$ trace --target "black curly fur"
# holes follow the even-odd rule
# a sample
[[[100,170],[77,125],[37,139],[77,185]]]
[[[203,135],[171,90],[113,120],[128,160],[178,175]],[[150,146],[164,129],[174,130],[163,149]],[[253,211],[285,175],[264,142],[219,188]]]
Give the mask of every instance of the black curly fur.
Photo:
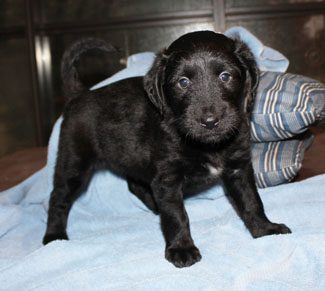
[[[68,92],[73,97],[65,108],[54,181],[54,188],[51,195],[47,228],[43,242],[47,243],[55,239],[67,239],[66,228],[69,211],[74,201],[86,188],[94,172],[98,169],[106,168],[127,178],[130,191],[136,195],[152,210],[160,215],[162,231],[166,241],[165,258],[178,267],[189,266],[200,260],[201,256],[191,237],[188,217],[184,207],[183,195],[189,193],[197,193],[221,181],[230,200],[253,237],[291,232],[285,225],[270,222],[265,215],[262,202],[256,189],[250,155],[250,141],[249,114],[245,100],[252,102],[258,79],[258,71],[253,57],[247,46],[240,41],[230,39],[221,34],[207,31],[201,31],[184,35],[171,44],[169,48],[158,54],[152,68],[144,78],[139,77],[123,80],[94,91],[85,91],[76,77],[74,62],[83,51],[95,46],[104,47],[103,42],[80,43],[67,52],[63,60],[63,79]]]
[[[88,39],[83,39],[75,43],[64,53],[61,64],[61,74],[63,86],[63,93],[67,101],[76,97],[82,92],[88,91],[88,88],[82,82],[77,69],[76,64],[84,54],[92,50],[98,50],[109,53],[116,52],[117,50],[115,47],[105,42],[104,40],[92,38],[86,38]]]

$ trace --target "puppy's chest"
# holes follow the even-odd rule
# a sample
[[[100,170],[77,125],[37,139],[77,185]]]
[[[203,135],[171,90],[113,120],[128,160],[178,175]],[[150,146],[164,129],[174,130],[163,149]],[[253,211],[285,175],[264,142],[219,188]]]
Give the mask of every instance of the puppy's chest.
[[[219,177],[222,173],[224,168],[223,162],[220,156],[216,154],[216,155],[207,155],[203,161],[202,165],[207,171],[209,176],[215,177]]]
[[[208,175],[214,177],[219,177],[222,173],[223,169],[221,165],[218,165],[212,164],[208,162],[204,164],[203,163],[203,167],[208,170]]]
[[[197,175],[209,177],[214,178],[218,178],[222,173],[224,169],[223,163],[221,159],[218,155],[212,156],[214,155],[210,156],[202,155],[203,156],[198,155],[195,160],[196,161],[192,160],[192,165],[188,167],[197,174],[192,173],[196,176]]]

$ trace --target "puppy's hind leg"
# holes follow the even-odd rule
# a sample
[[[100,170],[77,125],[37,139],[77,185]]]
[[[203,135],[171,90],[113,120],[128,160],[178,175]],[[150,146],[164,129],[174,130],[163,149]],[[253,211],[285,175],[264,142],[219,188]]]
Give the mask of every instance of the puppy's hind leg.
[[[54,180],[54,188],[51,194],[49,205],[47,227],[45,235],[43,239],[43,244],[46,244],[54,240],[68,239],[66,231],[68,216],[70,210],[73,203],[85,189],[88,185],[93,172],[92,166],[86,161],[81,160],[81,158],[69,153],[64,153],[58,158]]]
[[[145,204],[147,208],[151,210],[154,214],[158,214],[159,212],[150,187],[142,183],[136,181],[130,178],[127,179],[129,191],[131,192],[137,197]]]

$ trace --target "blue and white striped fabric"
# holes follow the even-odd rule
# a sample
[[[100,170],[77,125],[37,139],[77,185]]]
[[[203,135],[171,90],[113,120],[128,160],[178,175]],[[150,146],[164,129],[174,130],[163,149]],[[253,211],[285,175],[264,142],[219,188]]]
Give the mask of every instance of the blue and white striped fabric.
[[[252,141],[257,142],[274,141],[288,139],[307,130],[307,127],[320,120],[325,118],[325,85],[317,81],[303,76],[286,73],[262,72],[252,114],[251,126]]]
[[[281,141],[260,143],[252,143],[252,159],[256,183],[259,188],[264,188],[284,183],[292,180],[298,173],[301,168],[305,150],[310,146],[313,140],[313,136],[310,136],[304,139],[294,139]]]

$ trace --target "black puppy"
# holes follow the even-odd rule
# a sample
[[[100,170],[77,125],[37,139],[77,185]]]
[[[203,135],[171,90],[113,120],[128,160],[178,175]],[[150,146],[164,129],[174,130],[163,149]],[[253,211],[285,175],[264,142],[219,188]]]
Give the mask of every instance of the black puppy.
[[[78,44],[66,53],[63,62],[64,85],[73,97],[65,107],[54,181],[54,188],[51,195],[47,228],[44,240],[44,244],[56,239],[68,239],[66,232],[68,214],[73,202],[86,188],[95,170],[105,168],[126,177],[130,191],[136,195],[153,211],[160,214],[161,226],[166,241],[165,258],[178,267],[189,266],[200,260],[201,256],[191,237],[188,217],[184,207],[183,194],[198,192],[211,186],[221,179],[227,194],[248,229],[254,238],[266,235],[290,233],[290,229],[284,225],[270,222],[264,212],[263,205],[255,185],[250,153],[250,141],[249,112],[258,80],[258,71],[253,57],[247,46],[240,41],[230,39],[223,35],[208,31],[200,31],[187,34],[174,41],[169,47],[157,56],[151,69],[144,78],[134,78],[126,79],[94,91],[89,91],[82,87],[74,69],[74,64],[88,43]]]

